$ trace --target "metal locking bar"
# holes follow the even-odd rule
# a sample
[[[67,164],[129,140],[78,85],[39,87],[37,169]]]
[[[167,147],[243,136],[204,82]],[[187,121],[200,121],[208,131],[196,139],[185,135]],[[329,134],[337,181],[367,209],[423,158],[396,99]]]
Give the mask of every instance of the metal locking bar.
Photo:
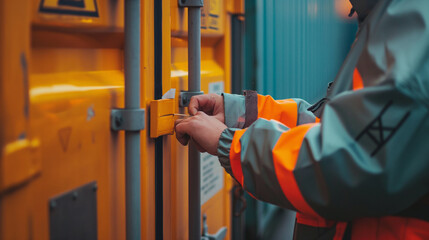
[[[141,183],[140,171],[141,151],[141,134],[140,130],[144,129],[145,110],[141,108],[140,102],[141,100],[140,86],[141,76],[141,56],[140,52],[141,36],[141,0],[124,0],[124,70],[125,84],[124,89],[125,101],[125,105],[124,109],[111,109],[111,128],[116,131],[121,130],[125,130],[125,189],[126,227],[126,240],[141,240]]]

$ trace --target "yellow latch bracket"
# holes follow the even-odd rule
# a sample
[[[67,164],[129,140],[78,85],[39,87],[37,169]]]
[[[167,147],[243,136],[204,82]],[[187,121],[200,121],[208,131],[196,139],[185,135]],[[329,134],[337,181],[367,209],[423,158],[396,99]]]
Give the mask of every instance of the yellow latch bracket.
[[[154,100],[150,102],[150,138],[156,138],[163,135],[170,135],[174,133],[174,129],[175,113],[174,115],[175,107],[175,99],[162,99],[158,100]]]

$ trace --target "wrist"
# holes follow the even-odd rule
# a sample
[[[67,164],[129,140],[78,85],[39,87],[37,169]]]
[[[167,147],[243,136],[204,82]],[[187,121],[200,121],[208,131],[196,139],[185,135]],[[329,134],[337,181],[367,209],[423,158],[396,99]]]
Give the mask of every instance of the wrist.
[[[246,108],[245,103],[245,97],[241,95],[223,93],[222,96],[223,96],[224,106],[224,115],[225,125],[232,128],[238,128],[242,129],[244,127],[245,121]]]
[[[222,132],[219,138],[217,150],[217,155],[219,159],[220,163],[225,169],[228,174],[232,175],[232,171],[230,163],[230,157],[229,159],[230,154],[230,150],[233,138],[236,130],[238,130],[239,129],[231,128],[227,128],[222,131]]]

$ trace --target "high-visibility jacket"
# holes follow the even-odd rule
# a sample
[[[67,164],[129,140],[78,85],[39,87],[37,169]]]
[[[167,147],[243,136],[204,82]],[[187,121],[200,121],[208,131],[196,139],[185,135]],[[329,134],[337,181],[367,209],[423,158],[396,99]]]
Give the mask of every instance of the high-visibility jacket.
[[[221,135],[218,148],[219,159],[222,165],[243,187],[253,197],[298,212],[295,230],[295,239],[429,239],[429,201],[424,200],[429,191],[429,0],[379,0],[375,7],[370,4],[371,0],[351,0],[359,16],[360,22],[355,41],[333,84],[329,88],[327,97],[313,106],[300,99],[274,100],[268,96],[262,96],[248,90],[244,96],[224,94],[225,120],[228,127]]]

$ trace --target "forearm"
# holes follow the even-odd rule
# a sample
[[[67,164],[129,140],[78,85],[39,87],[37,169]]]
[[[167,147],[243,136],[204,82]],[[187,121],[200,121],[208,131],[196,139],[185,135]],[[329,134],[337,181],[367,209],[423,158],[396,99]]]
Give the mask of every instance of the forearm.
[[[325,110],[323,123],[307,124],[291,128],[279,122],[259,119],[247,129],[227,129],[222,133],[219,143],[223,150],[218,152],[221,163],[249,193],[259,199],[308,214],[336,220],[348,220],[360,217],[394,214],[408,207],[428,192],[425,184],[429,182],[429,178],[426,173],[429,165],[425,158],[429,155],[429,149],[419,147],[425,138],[425,134],[429,129],[427,109],[401,94],[394,88],[383,86],[342,96],[330,102]],[[356,105],[357,102],[365,104]]]
[[[289,127],[293,127],[308,123],[319,122],[319,119],[315,117],[313,113],[307,110],[312,105],[301,99],[296,99],[274,100],[272,97],[259,95],[254,91],[245,91],[245,95],[223,94],[225,110],[225,123],[228,127],[237,128],[244,128],[249,126],[259,118],[262,118],[270,120],[276,120],[281,122]]]

